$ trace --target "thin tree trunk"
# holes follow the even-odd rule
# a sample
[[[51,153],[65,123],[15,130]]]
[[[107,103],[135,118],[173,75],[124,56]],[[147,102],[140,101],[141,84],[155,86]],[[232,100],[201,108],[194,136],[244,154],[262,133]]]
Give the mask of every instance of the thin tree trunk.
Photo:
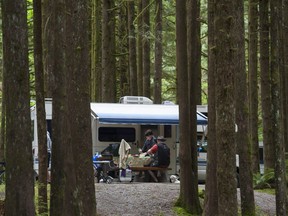
[[[189,121],[187,117],[187,113],[189,113],[189,106],[187,106],[188,98],[188,73],[187,50],[187,38],[186,1],[176,1],[176,51],[177,85],[177,96],[179,103],[179,132],[180,146],[179,150],[180,170],[180,194],[177,205],[181,206],[187,209],[188,212],[192,212],[192,198],[191,196],[193,188],[191,186],[191,180],[193,176],[191,168],[192,167],[191,150],[190,141],[187,135],[190,133],[189,128]]]
[[[150,12],[150,3],[149,5],[150,0],[142,0],[143,16],[142,20],[143,28],[143,47],[142,51],[143,63],[143,96],[150,98],[150,60]]]
[[[201,54],[199,50],[200,31],[200,27],[198,21],[200,10],[199,4],[198,0],[189,0],[186,2],[187,14],[187,40],[188,74],[188,87],[189,114],[189,128],[190,133],[187,134],[191,147],[191,152],[192,164],[191,169],[192,173],[191,186],[191,203],[189,203],[191,206],[191,213],[197,215],[201,214],[202,210],[200,204],[198,193],[198,168],[197,135],[197,121],[195,113],[196,113],[197,97],[200,95],[197,95],[197,89],[199,81],[198,76],[201,71],[199,66],[200,64]]]
[[[34,55],[35,77],[35,81],[36,103],[37,121],[38,143],[38,148],[39,170],[39,181],[38,192],[39,196],[38,203],[38,210],[39,214],[48,214],[47,193],[47,142],[45,104],[44,79],[43,63],[42,58],[43,57],[42,52],[42,23],[41,0],[35,0],[33,1],[34,29]]]
[[[259,13],[260,35],[260,65],[261,93],[262,116],[263,126],[263,133],[264,155],[264,159],[265,171],[270,169],[274,169],[274,165],[275,161],[274,156],[274,143],[272,139],[272,124],[271,120],[272,116],[271,99],[271,78],[269,72],[270,65],[269,62],[269,33],[268,10],[268,0],[261,0],[259,6]]]
[[[42,33],[43,59],[44,81],[44,85],[45,97],[52,97],[52,90],[51,86],[55,85],[54,84],[54,79],[52,74],[54,65],[54,54],[53,50],[54,44],[54,39],[55,39],[53,34],[54,22],[54,17],[53,4],[51,0],[43,0],[42,3]]]
[[[119,98],[122,96],[129,95],[130,90],[129,87],[129,60],[129,56],[128,52],[129,46],[127,34],[128,30],[127,25],[127,13],[126,4],[122,3],[120,3],[117,7],[119,8],[118,13],[118,23],[117,27],[118,31],[116,42],[117,40],[117,48],[115,49],[119,50],[117,65],[117,75],[115,75],[121,79],[119,79],[120,85],[120,91],[118,91],[117,98]]]
[[[128,37],[129,43],[129,71],[130,81],[129,79],[130,87],[130,94],[136,96],[137,94],[137,65],[136,39],[135,28],[134,24],[135,14],[135,5],[134,1],[130,1],[126,4],[128,4],[128,23],[129,39]]]
[[[275,164],[276,202],[276,215],[286,215],[287,211],[287,196],[286,192],[287,190],[285,164],[285,153],[284,136],[283,132],[284,124],[282,114],[283,116],[283,111],[281,108],[281,82],[282,82],[281,78],[282,71],[283,50],[282,25],[282,2],[279,0],[275,1],[270,2],[271,13],[270,11],[271,29],[270,35],[271,39],[271,57],[272,55],[271,64],[271,96],[272,100],[273,130],[273,138],[275,149],[275,157],[278,160],[275,160]]]
[[[156,3],[156,9],[155,28],[155,33],[156,37],[155,42],[155,66],[154,85],[154,103],[157,104],[161,104],[162,100],[161,94],[162,84],[162,58],[163,54],[162,41],[162,12],[163,8],[162,4],[162,0],[157,0]]]
[[[252,168],[253,173],[255,174],[260,172],[260,165],[259,167],[260,161],[259,151],[258,128],[258,4],[259,0],[250,0],[249,3],[249,50],[248,54],[249,58],[248,64],[249,82],[249,131],[251,143]]]
[[[209,147],[207,151],[207,164],[205,189],[204,210],[204,214],[208,216],[213,215],[218,216],[218,201],[217,176],[216,172],[217,168],[217,158],[216,133],[216,122],[215,89],[215,72],[216,74],[215,65],[215,56],[216,52],[215,47],[215,40],[214,36],[215,28],[214,24],[215,4],[215,0],[209,0],[208,3],[208,65],[208,111],[209,115],[208,136]]]
[[[143,95],[143,55],[142,51],[143,47],[143,20],[142,11],[143,9],[142,4],[142,0],[140,0],[138,1],[137,24],[138,29],[137,36],[137,78],[138,90],[138,94],[136,95]]]
[[[115,102],[116,98],[116,77],[115,48],[115,19],[114,4],[114,0],[102,0],[102,20],[103,18],[102,25],[102,102]]]
[[[236,144],[239,156],[239,179],[240,183],[241,205],[241,209],[242,215],[255,215],[255,205],[254,198],[253,181],[253,177],[251,167],[251,157],[249,149],[248,126],[248,116],[247,95],[245,55],[245,40],[244,36],[245,32],[244,27],[244,4],[242,0],[236,0],[236,6],[237,10],[236,15],[236,23],[234,31],[236,43],[236,49],[237,51],[235,57],[235,109],[236,122],[238,129],[236,136]]]
[[[101,45],[101,24],[102,26],[101,19],[101,1],[97,0],[93,0],[91,4],[92,4],[92,8],[91,29],[91,78],[91,101],[96,101],[100,102],[102,93],[101,87],[102,85],[101,81],[102,77],[101,58],[102,54]]]

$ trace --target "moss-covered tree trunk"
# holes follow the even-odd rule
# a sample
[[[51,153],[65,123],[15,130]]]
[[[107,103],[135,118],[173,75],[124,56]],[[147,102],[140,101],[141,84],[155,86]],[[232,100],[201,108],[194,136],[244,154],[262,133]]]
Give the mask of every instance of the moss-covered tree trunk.
[[[233,32],[235,25],[235,19],[236,15],[235,4],[234,2],[228,2],[224,0],[219,0],[216,5],[215,12],[215,45],[216,53],[215,57],[216,63],[216,74],[215,78],[216,92],[216,130],[217,152],[217,178],[219,215],[237,215],[238,208],[237,199],[236,170],[235,166],[236,162],[235,127],[235,107],[234,103],[235,99],[234,82],[235,74],[235,63],[231,60],[235,55],[236,42]]]
[[[186,2],[187,14],[187,48],[188,76],[188,89],[189,119],[189,133],[187,134],[191,148],[191,154],[192,164],[191,168],[192,173],[191,184],[191,201],[192,213],[199,215],[202,211],[200,204],[198,192],[198,171],[197,132],[197,123],[196,106],[199,101],[199,91],[198,87],[199,82],[201,83],[198,78],[201,73],[200,31],[199,17],[200,13],[200,6],[198,0],[189,0]]]
[[[102,87],[101,89],[102,83],[102,77],[101,58],[102,54],[101,45],[101,24],[102,26],[101,19],[101,13],[102,9],[101,5],[101,1],[97,0],[93,0],[91,3],[91,11],[92,9],[91,16],[91,69],[91,101],[98,102],[102,101],[101,100],[102,92]]]
[[[245,53],[245,41],[244,34],[245,36],[244,23],[244,4],[242,0],[235,0],[236,8],[237,8],[236,15],[234,32],[236,45],[236,51],[233,57],[235,66],[235,117],[238,130],[236,134],[236,140],[237,152],[239,155],[239,180],[240,184],[241,204],[241,209],[242,215],[255,215],[255,205],[254,198],[253,181],[253,177],[251,167],[251,158],[249,145],[248,122],[248,104],[246,76]]]
[[[73,164],[72,148],[70,142],[71,139],[70,126],[68,118],[68,109],[67,104],[68,100],[67,95],[67,79],[66,81],[67,74],[65,52],[67,47],[66,38],[66,13],[65,0],[52,1],[52,10],[53,12],[51,18],[55,18],[51,32],[55,39],[55,46],[51,48],[54,53],[53,60],[53,69],[52,73],[54,81],[54,85],[52,86],[53,104],[52,117],[53,121],[52,134],[53,134],[52,139],[53,146],[51,164],[51,183],[50,214],[51,216],[70,215],[75,215],[75,209],[74,205],[75,201],[72,193],[70,192],[76,187],[75,178],[75,170]],[[70,61],[74,61],[71,58]]]
[[[65,54],[66,62],[66,71],[68,107],[67,113],[70,136],[66,137],[67,143],[71,149],[71,154],[67,158],[67,167],[70,171],[69,176],[74,179],[67,178],[68,181],[65,186],[69,188],[69,193],[74,196],[70,203],[74,209],[71,216],[86,215],[96,216],[96,209],[95,190],[93,170],[93,164],[91,159],[92,151],[91,117],[90,116],[91,111],[90,106],[90,72],[89,27],[89,19],[88,0],[66,0],[66,13],[69,14],[66,18],[66,29],[67,33],[66,38],[67,46]],[[70,153],[69,148],[67,153]],[[75,180],[75,186],[73,184]]]
[[[216,54],[215,45],[215,40],[214,35],[215,28],[214,24],[215,4],[215,0],[209,0],[208,3],[208,100],[208,114],[209,112],[208,137],[209,147],[207,151],[207,164],[205,189],[204,210],[204,214],[208,216],[213,215],[218,216],[218,201],[217,178],[216,172],[217,170],[217,157],[216,134],[216,126],[215,93],[215,72],[216,74],[215,65],[215,52]]]
[[[191,187],[191,181],[193,176],[192,171],[191,145],[190,144],[191,142],[188,135],[190,132],[189,126],[190,118],[187,118],[187,114],[189,113],[189,105],[188,82],[188,73],[187,50],[187,42],[186,7],[186,1],[177,1],[176,4],[176,57],[177,79],[177,96],[179,103],[179,132],[180,146],[179,150],[180,172],[180,194],[177,205],[184,207],[189,212],[193,211],[192,201],[193,187]]]
[[[5,89],[7,94],[5,95],[6,107],[6,127],[5,140],[6,146],[5,150],[6,160],[6,177],[5,200],[5,215],[27,215],[31,216],[35,215],[34,198],[34,179],[31,138],[30,133],[31,128],[30,111],[29,75],[28,54],[28,38],[27,15],[27,3],[23,0],[17,0],[13,1],[2,1],[3,40],[3,53],[5,80]]]

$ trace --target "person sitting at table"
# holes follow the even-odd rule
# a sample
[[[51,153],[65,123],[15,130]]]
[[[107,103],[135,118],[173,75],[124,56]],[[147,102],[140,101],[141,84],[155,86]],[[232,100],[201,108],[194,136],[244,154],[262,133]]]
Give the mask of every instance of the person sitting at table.
[[[162,136],[158,136],[157,139],[157,144],[155,144],[146,152],[150,155],[152,155],[152,161],[150,164],[150,166],[157,167],[162,167],[167,168],[170,164],[170,150],[168,146],[164,143],[167,140]]]
[[[145,133],[145,137],[146,139],[142,148],[142,149],[139,150],[140,153],[144,153],[148,151],[153,145],[157,143],[156,138],[155,138],[152,130],[150,129],[148,129]]]

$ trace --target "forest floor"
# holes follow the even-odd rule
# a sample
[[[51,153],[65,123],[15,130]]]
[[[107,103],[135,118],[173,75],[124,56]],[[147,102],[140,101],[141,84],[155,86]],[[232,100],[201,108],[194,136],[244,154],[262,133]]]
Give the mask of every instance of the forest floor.
[[[172,183],[145,183],[141,182],[123,183],[114,182],[111,184],[99,183],[95,185],[96,189],[97,207],[97,216],[132,216],[136,215],[153,216],[176,216],[176,214],[173,210],[173,207],[179,195],[180,188],[180,184]],[[275,196],[260,192],[255,192],[255,199],[257,216],[272,216],[276,215]],[[238,191],[238,201],[240,207],[239,189]],[[198,187],[204,189],[203,184]]]

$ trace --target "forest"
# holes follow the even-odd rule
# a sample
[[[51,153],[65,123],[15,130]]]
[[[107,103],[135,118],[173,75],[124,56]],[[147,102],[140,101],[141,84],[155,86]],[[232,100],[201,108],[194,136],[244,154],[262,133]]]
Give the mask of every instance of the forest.
[[[288,88],[288,0],[236,0],[232,1],[220,0],[72,0],[3,0],[1,6],[1,39],[0,60],[2,64],[0,72],[1,119],[0,142],[0,161],[5,163],[5,215],[70,215],[97,215],[94,178],[91,156],[92,146],[86,144],[92,142],[90,113],[90,102],[118,103],[120,97],[129,95],[150,97],[156,105],[168,100],[179,105],[179,136],[180,144],[179,157],[181,170],[180,195],[176,204],[194,215],[238,215],[256,215],[254,196],[255,178],[261,178],[275,190],[277,215],[287,215],[286,152],[288,148],[287,134]],[[196,107],[203,104],[208,105],[209,121],[207,138],[209,142],[204,204],[200,205],[197,175],[197,140]],[[51,177],[51,188],[48,193],[47,178],[47,162],[45,98],[53,98],[52,158]],[[35,188],[33,164],[30,107],[36,103],[37,107],[39,154],[39,177]],[[259,143],[263,143],[264,174],[260,176],[260,164]],[[240,211],[237,202],[237,178],[239,182],[241,201]],[[236,154],[239,155],[239,169],[235,173]]]

